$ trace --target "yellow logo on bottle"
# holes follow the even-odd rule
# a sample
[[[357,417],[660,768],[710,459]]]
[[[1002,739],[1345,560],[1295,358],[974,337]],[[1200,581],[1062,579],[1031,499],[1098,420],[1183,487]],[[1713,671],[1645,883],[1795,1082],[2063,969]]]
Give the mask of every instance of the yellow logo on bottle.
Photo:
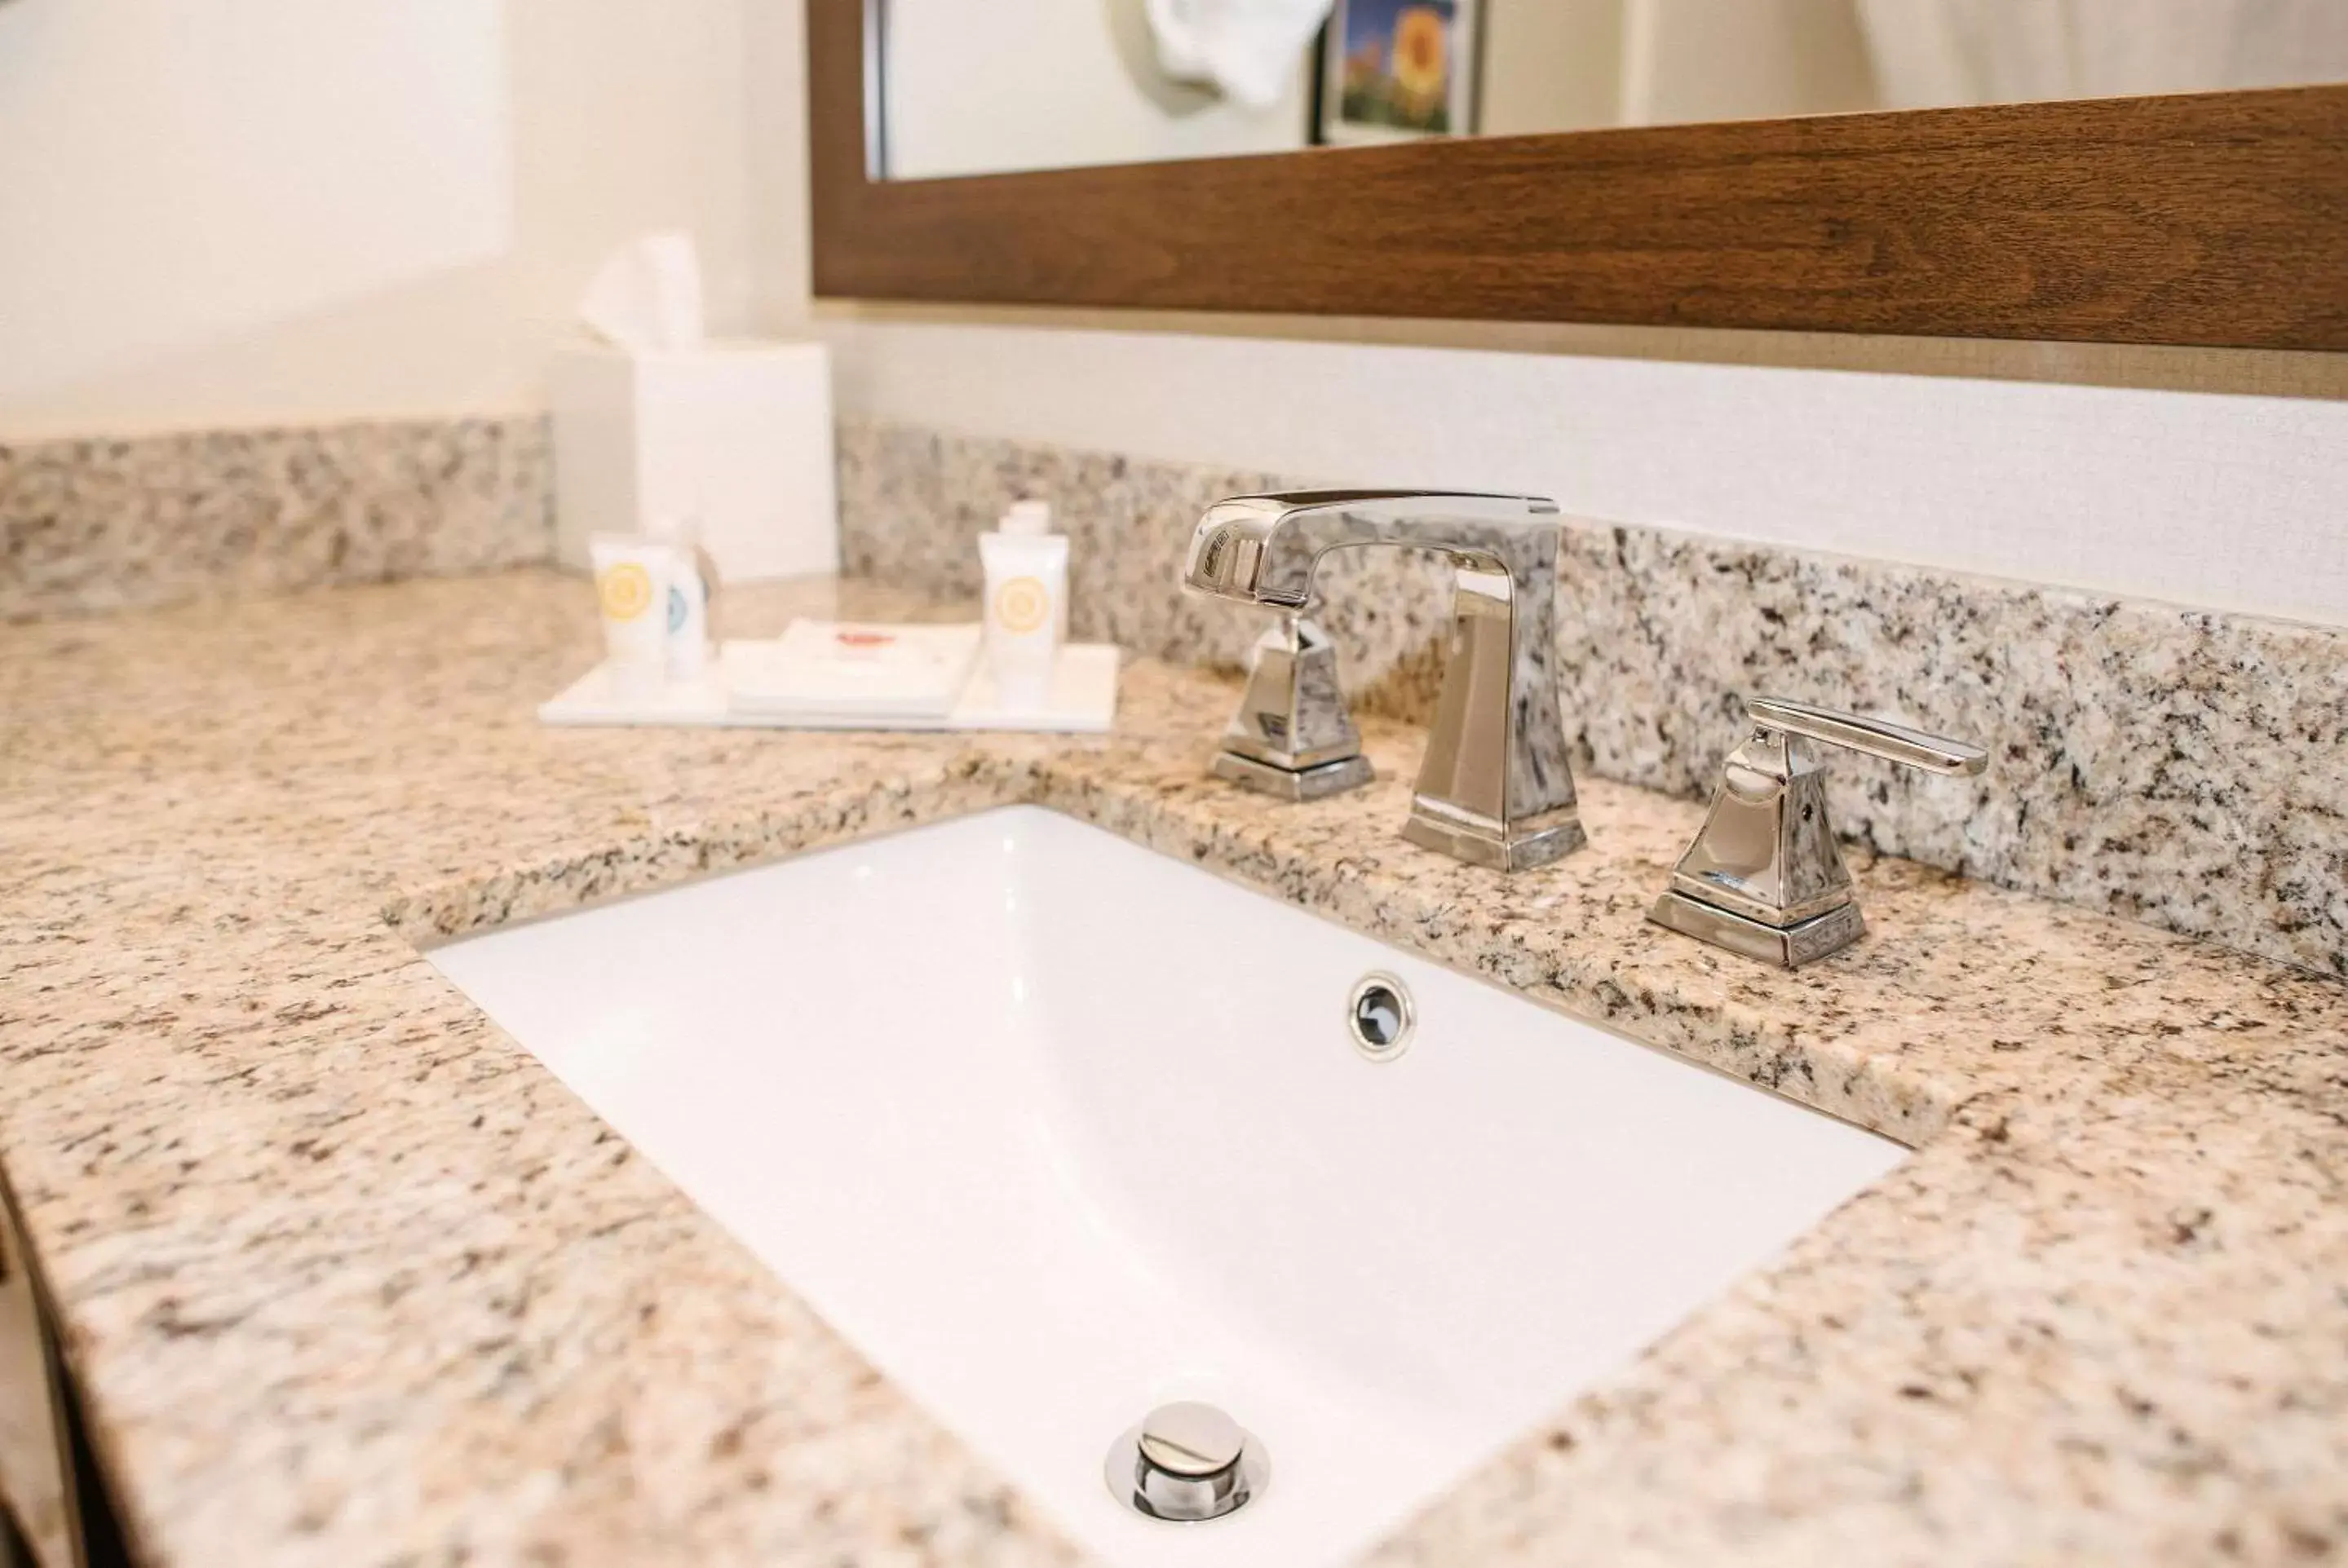
[[[599,598],[603,615],[614,620],[632,620],[644,613],[650,606],[653,596],[651,578],[645,568],[636,562],[620,562],[607,568],[596,577]]]
[[[1049,597],[1042,582],[1032,577],[1022,577],[1004,581],[997,590],[994,606],[997,621],[1007,632],[1022,635],[1035,631],[1043,626],[1050,608]]]

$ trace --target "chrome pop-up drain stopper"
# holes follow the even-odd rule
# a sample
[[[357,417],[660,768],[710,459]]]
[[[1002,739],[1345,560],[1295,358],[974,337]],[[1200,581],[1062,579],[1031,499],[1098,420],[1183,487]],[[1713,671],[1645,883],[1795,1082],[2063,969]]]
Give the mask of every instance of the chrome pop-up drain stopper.
[[[1269,1462],[1260,1444],[1219,1409],[1199,1402],[1177,1402],[1159,1407],[1112,1445],[1105,1468],[1107,1484],[1117,1500],[1147,1517],[1178,1522],[1203,1522],[1234,1512],[1263,1491],[1269,1481]]]

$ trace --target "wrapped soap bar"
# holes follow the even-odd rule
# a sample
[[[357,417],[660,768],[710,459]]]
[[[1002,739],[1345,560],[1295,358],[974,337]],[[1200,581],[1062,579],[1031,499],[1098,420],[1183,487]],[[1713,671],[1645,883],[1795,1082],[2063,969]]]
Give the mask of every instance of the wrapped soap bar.
[[[979,651],[982,632],[978,624],[888,624],[802,620],[793,621],[781,638],[761,642],[729,641],[727,669],[734,707],[739,712],[866,717],[942,718],[952,711],[965,688]]]

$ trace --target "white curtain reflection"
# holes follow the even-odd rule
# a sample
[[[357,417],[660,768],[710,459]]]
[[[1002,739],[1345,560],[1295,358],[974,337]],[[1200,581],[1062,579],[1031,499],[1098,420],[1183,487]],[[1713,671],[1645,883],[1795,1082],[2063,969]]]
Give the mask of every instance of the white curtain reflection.
[[[2348,5],[2341,0],[1857,0],[1884,108],[2246,88],[2348,78]]]

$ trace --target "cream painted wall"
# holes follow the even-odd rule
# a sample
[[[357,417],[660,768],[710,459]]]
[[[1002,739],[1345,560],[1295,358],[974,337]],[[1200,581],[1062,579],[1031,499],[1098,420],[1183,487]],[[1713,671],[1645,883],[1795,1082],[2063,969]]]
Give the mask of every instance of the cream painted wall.
[[[714,325],[740,331],[754,316],[752,234],[780,252],[792,243],[754,220],[745,8],[762,0],[13,0],[0,6],[0,437],[536,407],[545,354],[597,260],[623,238],[651,227],[687,226],[701,237]]]
[[[1504,0],[1488,8],[1482,70],[1484,130],[1495,134],[1773,117],[1879,108],[1872,69],[1853,0]]]
[[[1852,0],[1624,0],[1621,123],[1643,126],[1869,109],[1879,106],[1872,68]]]
[[[1622,122],[1624,0],[1518,0],[1488,6],[1482,18],[1480,129],[1484,134],[1506,135],[1612,126]]]

